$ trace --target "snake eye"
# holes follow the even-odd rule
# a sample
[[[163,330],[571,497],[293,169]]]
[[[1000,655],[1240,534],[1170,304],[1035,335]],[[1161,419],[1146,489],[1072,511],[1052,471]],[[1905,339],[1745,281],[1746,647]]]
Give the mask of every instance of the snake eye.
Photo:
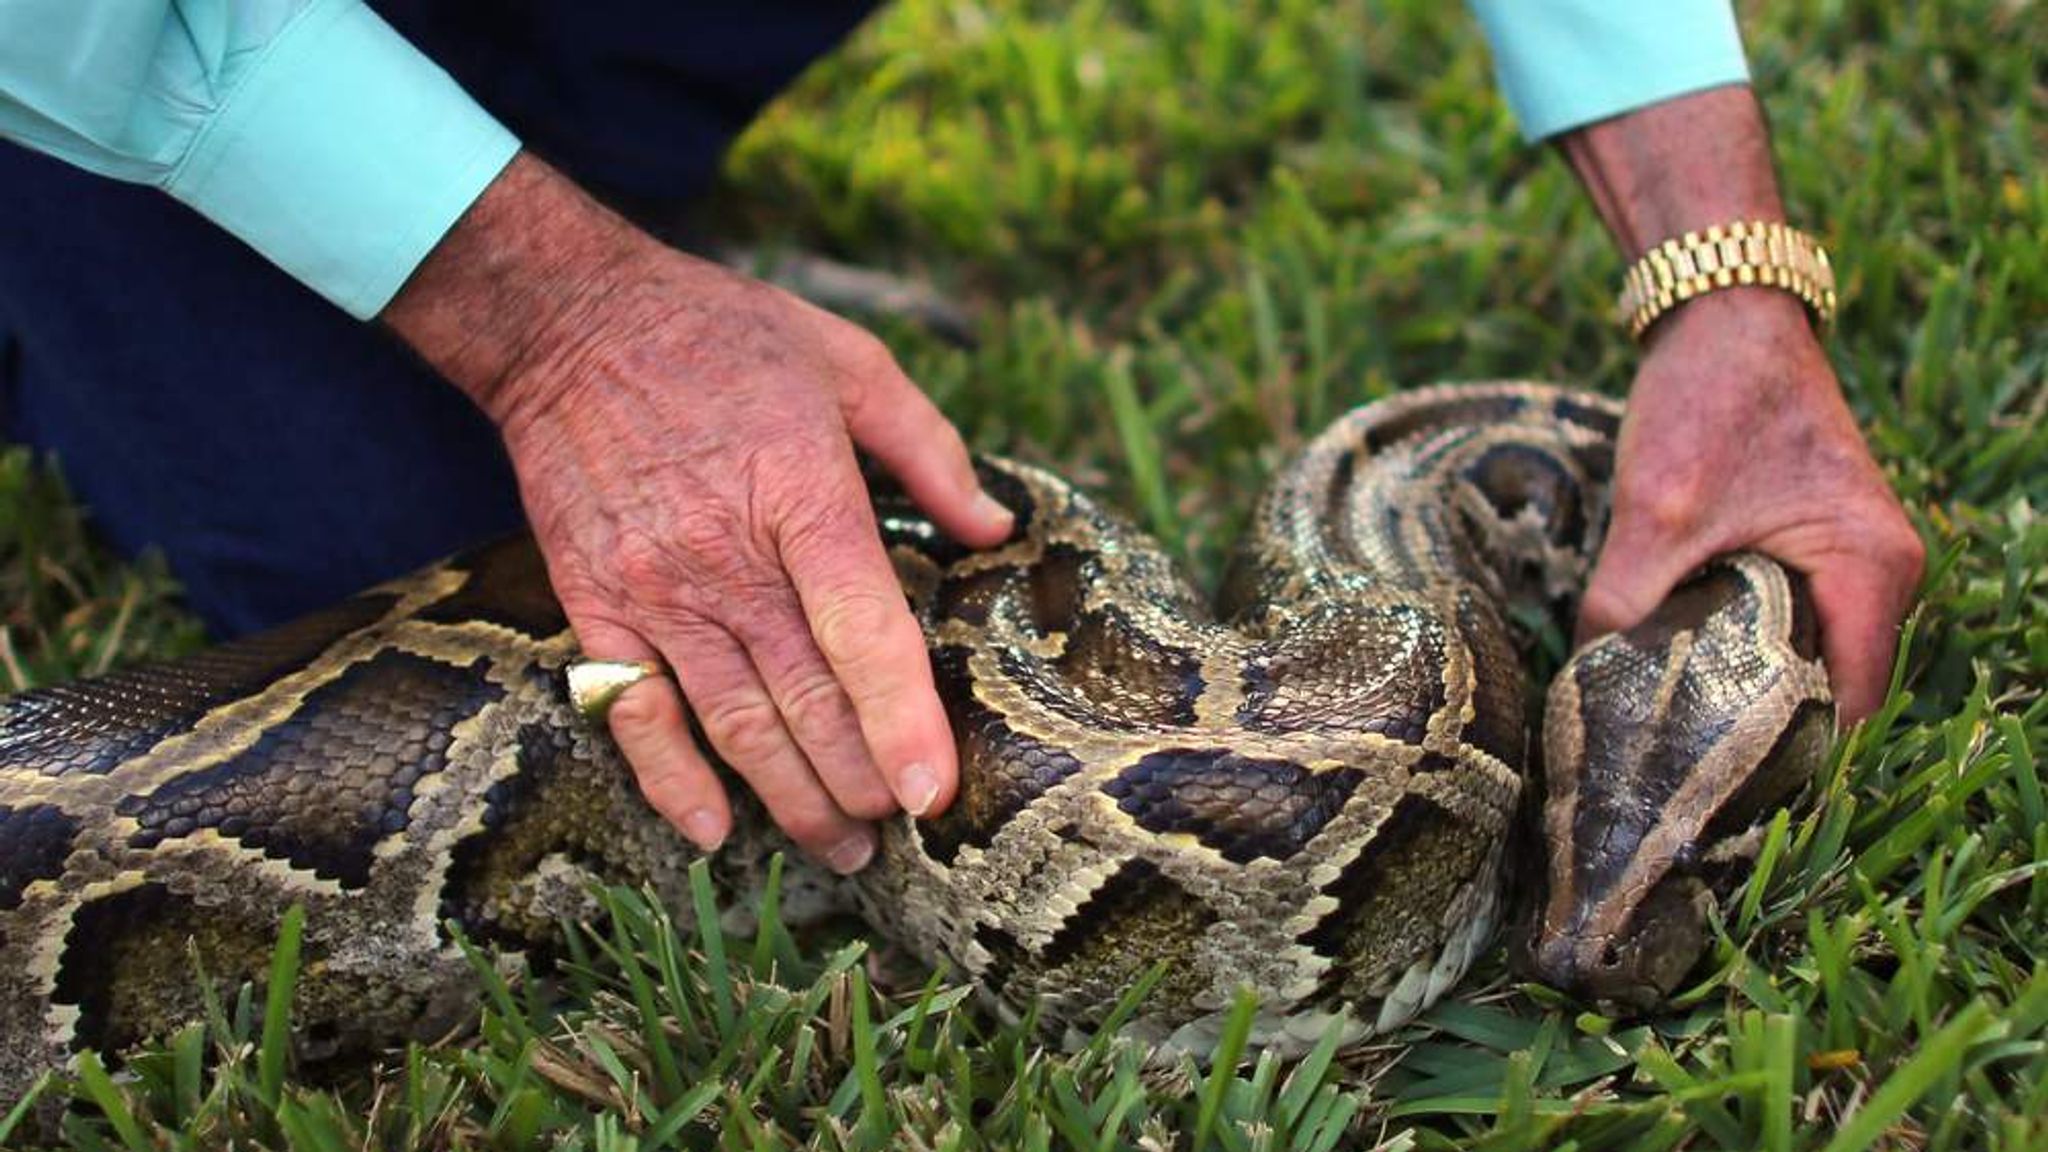
[[[1696,872],[1699,864],[1699,850],[1697,844],[1689,842],[1681,845],[1673,854],[1672,863],[1673,870],[1684,873]]]

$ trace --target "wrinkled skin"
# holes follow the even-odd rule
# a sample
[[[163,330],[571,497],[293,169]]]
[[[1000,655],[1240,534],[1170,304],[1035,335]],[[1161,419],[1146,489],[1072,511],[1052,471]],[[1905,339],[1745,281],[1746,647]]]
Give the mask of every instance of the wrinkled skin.
[[[856,445],[872,454],[949,533],[969,544],[991,544],[1008,533],[1009,513],[981,494],[960,437],[870,334],[795,297],[661,245],[590,201],[536,159],[518,158],[385,316],[499,424],[555,588],[586,654],[597,659],[664,659],[678,674],[629,688],[610,712],[611,726],[652,805],[702,848],[716,848],[733,826],[728,799],[685,722],[685,696],[712,749],[737,770],[798,845],[843,873],[863,867],[877,844],[871,822],[903,808],[917,814],[944,808],[957,781],[953,749],[917,629],[883,551],[854,456]],[[510,244],[513,269],[541,263],[556,273],[536,287],[477,277]],[[528,322],[504,330],[523,303]],[[493,306],[510,291],[515,307]]]

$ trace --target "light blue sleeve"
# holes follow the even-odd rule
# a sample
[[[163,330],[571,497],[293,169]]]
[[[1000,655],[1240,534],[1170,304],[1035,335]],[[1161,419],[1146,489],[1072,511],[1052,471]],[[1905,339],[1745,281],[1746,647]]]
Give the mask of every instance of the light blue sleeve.
[[[1501,88],[1527,139],[1539,139],[1680,95],[1725,85],[1747,83],[1749,74],[1730,0],[1469,0],[1491,47]]]
[[[109,177],[158,186],[186,203],[358,318],[379,313],[425,255],[513,156],[518,142],[453,81],[358,0],[0,0],[0,135]]]

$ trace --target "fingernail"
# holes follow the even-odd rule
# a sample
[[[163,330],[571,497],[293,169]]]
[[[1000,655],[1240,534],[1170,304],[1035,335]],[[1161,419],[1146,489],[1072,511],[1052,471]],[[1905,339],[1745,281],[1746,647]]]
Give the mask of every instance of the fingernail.
[[[843,874],[852,874],[865,867],[873,855],[875,846],[872,836],[862,833],[842,842],[828,853],[827,862],[834,871]]]
[[[682,827],[685,834],[693,843],[706,853],[714,852],[723,844],[724,834],[722,823],[712,810],[699,808],[690,812],[683,818]]]
[[[978,494],[974,503],[975,515],[991,525],[1007,528],[1014,524],[1014,513],[985,492]]]
[[[911,764],[902,771],[899,778],[900,796],[906,811],[914,817],[921,817],[927,812],[937,795],[939,787],[936,775],[928,766],[920,762]]]

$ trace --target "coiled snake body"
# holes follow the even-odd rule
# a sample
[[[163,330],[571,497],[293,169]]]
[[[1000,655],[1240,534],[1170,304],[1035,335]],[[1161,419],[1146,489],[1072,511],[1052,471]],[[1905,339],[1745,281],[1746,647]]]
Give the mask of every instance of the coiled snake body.
[[[952,545],[898,496],[877,495],[878,517],[926,636],[962,756],[959,799],[935,820],[891,822],[877,863],[850,884],[816,883],[930,961],[946,961],[1002,1004],[1083,1030],[1156,964],[1166,975],[1129,1027],[1137,1036],[1200,1048],[1242,986],[1259,993],[1258,1043],[1299,1049],[1339,1018],[1354,1037],[1401,1023],[1456,983],[1502,919],[1508,873],[1542,888],[1531,954],[1540,973],[1596,998],[1641,1006],[1673,985],[1699,952],[1702,902],[1753,853],[1760,825],[1804,787],[1833,730],[1805,597],[1774,563],[1730,556],[1682,588],[1648,624],[1582,652],[1555,680],[1545,728],[1550,791],[1541,861],[1514,848],[1533,758],[1510,615],[1568,612],[1602,531],[1618,409],[1612,401],[1539,384],[1506,383],[1424,389],[1356,411],[1316,439],[1265,494],[1214,612],[1156,545],[1050,474],[987,460],[983,478],[1020,517],[1009,543],[977,554]],[[510,953],[545,945],[559,917],[588,915],[592,881],[649,885],[681,913],[690,849],[642,803],[618,754],[565,700],[561,672],[576,650],[530,540],[465,555],[273,632],[170,663],[20,695],[0,704],[0,1101],[83,1045],[116,1051],[201,1014],[193,953],[215,980],[260,979],[284,909],[307,907],[307,961],[294,1012],[309,1043],[360,1046],[439,1029],[475,1011],[475,981],[448,925]],[[780,841],[758,813],[746,813],[721,862],[737,886]]]

